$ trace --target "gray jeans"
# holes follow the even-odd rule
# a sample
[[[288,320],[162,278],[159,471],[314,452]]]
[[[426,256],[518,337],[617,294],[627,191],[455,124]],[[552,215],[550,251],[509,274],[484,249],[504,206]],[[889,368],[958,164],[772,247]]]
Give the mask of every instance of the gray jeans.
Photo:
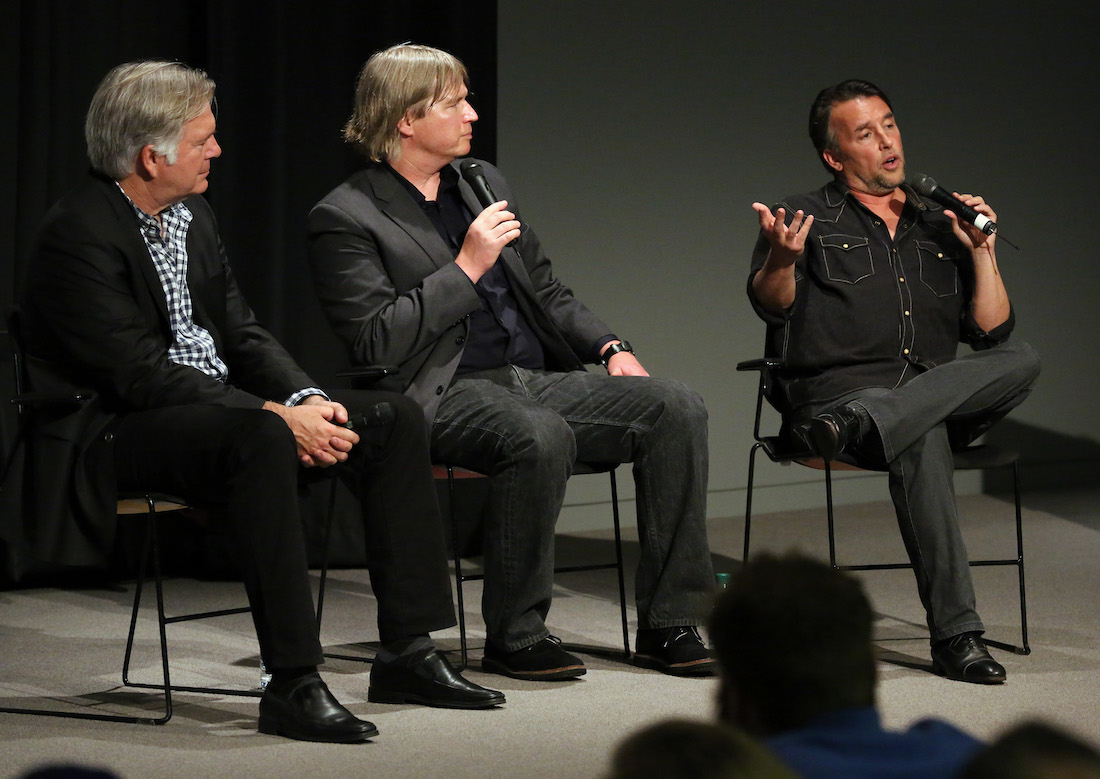
[[[509,652],[534,644],[549,635],[545,622],[552,596],[554,529],[574,462],[633,463],[641,557],[635,581],[640,628],[700,624],[713,597],[714,581],[705,525],[708,466],[706,409],[700,396],[676,381],[642,377],[613,377],[584,371],[546,372],[509,366],[462,375],[446,392],[434,423],[431,442],[432,458],[486,473],[491,481],[484,542],[485,574],[483,609],[489,642]]]
[[[1040,372],[1039,358],[1033,349],[1023,341],[1011,341],[991,349],[969,353],[920,375],[897,389],[872,388],[853,393],[838,401],[808,409],[808,417],[847,402],[864,408],[873,420],[877,434],[866,437],[844,457],[857,465],[888,471],[890,490],[899,526],[914,572],[933,642],[965,632],[985,630],[977,612],[967,552],[958,526],[954,487],[952,450],[969,444],[1028,397]]]

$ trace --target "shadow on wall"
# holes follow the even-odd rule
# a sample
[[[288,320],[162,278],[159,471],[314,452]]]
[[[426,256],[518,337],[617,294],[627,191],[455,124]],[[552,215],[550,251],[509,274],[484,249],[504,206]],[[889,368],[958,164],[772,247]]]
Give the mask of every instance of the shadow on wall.
[[[1100,469],[1100,443],[1090,438],[1063,434],[1008,418],[995,425],[985,437],[985,442],[1016,449],[1020,456],[1021,484],[1023,503],[1029,506],[1028,493],[1032,491],[1096,486],[1097,474]],[[1004,472],[990,471],[983,478],[982,491],[986,493],[1011,491],[1010,475]]]

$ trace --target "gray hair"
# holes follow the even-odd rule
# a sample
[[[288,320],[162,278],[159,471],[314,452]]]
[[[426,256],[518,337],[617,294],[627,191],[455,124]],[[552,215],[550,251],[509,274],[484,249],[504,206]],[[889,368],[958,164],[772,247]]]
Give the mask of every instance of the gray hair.
[[[140,61],[117,66],[102,80],[92,99],[85,122],[85,137],[92,168],[119,181],[134,171],[135,161],[143,148],[151,143],[156,153],[166,156],[169,165],[175,164],[185,123],[201,115],[213,100],[215,84],[204,72],[176,62],[158,61]]]
[[[379,161],[397,158],[400,154],[400,137],[396,126],[407,115],[416,118],[423,117],[433,103],[458,91],[462,85],[468,86],[468,75],[465,66],[451,54],[431,47],[405,43],[375,53],[365,64],[358,79],[353,113],[344,130],[345,141],[356,146],[370,160]]]

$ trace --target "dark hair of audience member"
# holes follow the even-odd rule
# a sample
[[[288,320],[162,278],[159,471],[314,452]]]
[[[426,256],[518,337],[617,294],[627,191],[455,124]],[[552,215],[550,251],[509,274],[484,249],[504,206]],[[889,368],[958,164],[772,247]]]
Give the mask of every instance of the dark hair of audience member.
[[[732,580],[718,601],[710,619],[709,633],[720,668],[719,716],[754,735],[768,736],[803,726],[829,711],[875,705],[876,668],[871,640],[872,609],[859,580],[817,561],[795,554],[780,557],[768,554],[753,558]]]
[[[694,779],[735,779],[739,777],[752,777],[756,779],[795,779],[795,774],[759,742],[729,725],[687,720],[673,719],[654,724],[634,733],[619,744],[613,755],[607,779],[669,779],[673,777],[690,777]]]

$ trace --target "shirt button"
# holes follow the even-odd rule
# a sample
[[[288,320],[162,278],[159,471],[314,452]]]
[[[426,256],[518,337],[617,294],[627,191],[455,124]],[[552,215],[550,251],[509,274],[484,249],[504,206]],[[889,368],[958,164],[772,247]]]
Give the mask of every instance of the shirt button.
[[[907,355],[911,352],[910,351],[907,347],[906,349],[903,349],[903,353]]]
[[[943,259],[944,255],[942,253],[938,253],[937,256],[939,259]]]
[[[458,345],[463,345],[465,341],[465,337],[463,336],[458,336],[454,342]]]
[[[846,243],[842,245],[842,248],[846,249],[849,248],[849,245]]]
[[[906,310],[904,313],[907,317],[911,315],[910,312],[911,311]]]
[[[905,282],[905,278],[903,277],[899,277],[899,282],[903,283]]]
[[[442,395],[444,391],[444,387],[441,385],[436,388],[436,395]]]

